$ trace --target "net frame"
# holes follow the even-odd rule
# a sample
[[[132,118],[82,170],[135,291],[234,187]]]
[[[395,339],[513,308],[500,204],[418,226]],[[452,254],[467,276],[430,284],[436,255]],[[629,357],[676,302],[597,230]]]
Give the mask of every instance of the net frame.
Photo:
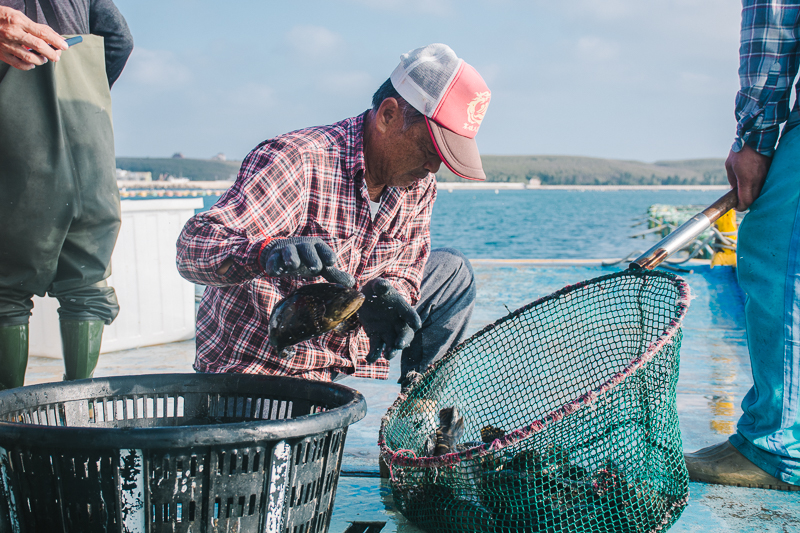
[[[630,269],[567,286],[529,304],[490,324],[450,351],[432,366],[405,391],[401,393],[382,419],[378,442],[382,459],[389,467],[392,489],[401,511],[414,521],[407,511],[409,495],[414,493],[413,480],[425,480],[423,485],[434,479],[430,486],[438,484],[463,495],[463,480],[453,475],[454,467],[474,470],[474,465],[491,461],[548,431],[573,415],[588,409],[597,409],[597,405],[642,372],[652,360],[668,352],[672,353],[666,390],[654,392],[664,398],[670,433],[664,446],[670,448],[672,464],[667,472],[647,473],[665,479],[675,494],[666,509],[658,508],[659,517],[652,517],[646,529],[636,528],[630,531],[661,531],[669,528],[680,515],[688,500],[688,477],[682,459],[682,447],[675,403],[675,384],[677,380],[682,321],[688,309],[691,296],[689,287],[683,279],[667,272]],[[449,372],[451,379],[458,374],[452,370],[468,347],[529,312],[587,290],[610,286],[608,298],[614,298],[615,285],[632,279],[640,280],[643,288],[651,281],[664,284],[673,293],[664,299],[672,307],[670,315],[654,340],[649,340],[640,352],[621,368],[593,387],[526,423],[489,442],[474,443],[461,450],[436,457],[421,455],[420,437],[406,447],[392,433],[392,424],[403,410],[408,414],[410,404],[428,400],[436,403],[436,380]],[[466,513],[462,496],[448,496],[438,503],[443,515],[441,527],[437,520],[422,525],[432,531],[451,531],[453,526],[469,525],[473,531],[512,531],[516,528],[486,524],[498,517],[486,513],[486,497],[477,502],[476,489],[468,489],[465,499],[473,507]],[[462,515],[453,520],[447,517],[448,512]],[[551,523],[547,531],[560,530]],[[622,484],[628,479],[619,472]],[[435,411],[446,406],[438,402]],[[426,471],[430,473],[427,478],[419,476]],[[677,452],[681,460],[677,465]]]

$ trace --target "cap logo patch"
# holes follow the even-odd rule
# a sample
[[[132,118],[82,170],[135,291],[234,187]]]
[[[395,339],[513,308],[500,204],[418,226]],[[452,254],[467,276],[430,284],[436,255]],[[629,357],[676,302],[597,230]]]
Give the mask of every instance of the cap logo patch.
[[[477,131],[484,117],[490,101],[491,95],[490,91],[485,91],[483,92],[475,92],[475,98],[467,105],[467,121],[464,125],[464,129],[471,131]]]

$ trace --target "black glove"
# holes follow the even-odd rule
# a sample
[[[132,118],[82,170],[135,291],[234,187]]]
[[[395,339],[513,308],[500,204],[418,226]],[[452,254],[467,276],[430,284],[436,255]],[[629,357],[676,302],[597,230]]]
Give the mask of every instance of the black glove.
[[[272,240],[262,251],[259,259],[267,275],[273,277],[315,277],[319,275],[331,283],[335,283],[348,287],[354,286],[355,282],[354,278],[349,274],[333,267],[337,259],[334,251],[318,237],[292,237]]]
[[[415,332],[421,327],[421,319],[413,308],[387,280],[380,278],[376,278],[366,283],[362,289],[365,299],[358,313],[359,320],[363,326],[370,342],[370,347],[366,362],[373,363],[383,354],[387,360],[394,357],[410,344]]]

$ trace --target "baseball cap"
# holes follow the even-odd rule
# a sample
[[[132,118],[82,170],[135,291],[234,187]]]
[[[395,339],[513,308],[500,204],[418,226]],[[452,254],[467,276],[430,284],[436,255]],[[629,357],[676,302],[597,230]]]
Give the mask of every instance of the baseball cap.
[[[475,138],[491,98],[491,93],[479,73],[462,59],[458,58],[448,45],[436,43],[405,53],[390,78],[395,90],[413,107],[424,115],[431,136],[441,159],[450,170],[460,177],[475,180],[486,180]]]

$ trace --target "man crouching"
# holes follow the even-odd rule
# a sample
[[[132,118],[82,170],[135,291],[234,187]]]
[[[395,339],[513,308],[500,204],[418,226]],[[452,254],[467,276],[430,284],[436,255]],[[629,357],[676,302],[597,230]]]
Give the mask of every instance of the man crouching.
[[[183,278],[206,286],[197,318],[197,353],[194,367],[198,372],[275,374],[330,381],[346,375],[387,380],[390,359],[402,352],[400,384],[406,384],[409,371],[421,372],[464,338],[474,304],[474,277],[468,260],[453,249],[430,250],[430,220],[436,193],[435,173],[443,162],[461,178],[485,180],[475,138],[491,94],[478,72],[444,44],[434,44],[403,54],[399,66],[373,96],[372,109],[332,125],[308,128],[282,135],[259,144],[245,159],[234,184],[209,211],[198,214],[187,222],[178,241],[177,266]],[[333,331],[295,345],[293,357],[282,357],[269,342],[268,327],[271,312],[282,298],[319,276],[328,281],[358,288],[366,297],[358,315],[360,325],[345,336]]]

